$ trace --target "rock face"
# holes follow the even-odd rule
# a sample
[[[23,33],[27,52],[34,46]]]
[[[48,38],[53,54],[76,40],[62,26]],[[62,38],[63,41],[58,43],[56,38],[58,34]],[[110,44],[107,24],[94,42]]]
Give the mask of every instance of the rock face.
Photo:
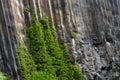
[[[16,37],[19,35],[26,44],[24,27],[28,25],[32,22],[32,16],[36,17],[36,18],[44,16],[49,16],[53,22],[54,23],[54,27],[59,37],[59,39],[63,40],[68,46],[70,52],[71,58],[73,62],[79,64],[80,67],[82,72],[87,76],[88,80],[120,80],[120,49],[119,51],[120,45],[120,0],[0,0],[0,53],[0,70],[5,72],[9,75],[10,75],[13,80],[19,80],[20,75],[19,70],[16,59],[17,42]]]
[[[119,7],[120,1],[116,0],[117,1],[111,0],[85,0],[87,1],[80,0],[80,3],[77,5],[81,5],[78,13],[82,12],[79,15],[78,22],[80,26],[78,28],[78,39],[76,39],[76,46],[77,56],[76,60],[80,65],[82,71],[83,69],[83,73],[87,74],[87,77],[88,75],[90,79],[95,80],[119,80],[120,78],[120,56],[119,52],[120,54],[119,46],[120,48],[119,39],[119,29],[120,29],[119,25],[120,21],[119,12]]]

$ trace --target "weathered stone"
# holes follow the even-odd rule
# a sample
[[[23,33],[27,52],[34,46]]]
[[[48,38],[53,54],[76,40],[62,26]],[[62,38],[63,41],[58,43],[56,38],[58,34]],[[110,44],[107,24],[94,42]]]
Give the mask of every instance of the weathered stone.
[[[26,43],[25,31],[24,30],[25,25],[28,26],[32,21],[33,16],[37,18],[39,17],[46,16],[46,15],[50,17],[53,22],[55,31],[58,35],[59,39],[63,40],[68,46],[72,60],[74,63],[78,63],[80,66],[82,72],[87,76],[89,80],[119,80],[120,78],[120,49],[119,51],[120,45],[120,0],[0,0],[0,53],[0,70],[6,72],[12,78],[10,79],[19,80],[19,73],[15,57],[16,57],[17,42],[16,38],[19,34],[22,40]],[[78,37],[74,39],[73,32],[75,32],[77,36]]]

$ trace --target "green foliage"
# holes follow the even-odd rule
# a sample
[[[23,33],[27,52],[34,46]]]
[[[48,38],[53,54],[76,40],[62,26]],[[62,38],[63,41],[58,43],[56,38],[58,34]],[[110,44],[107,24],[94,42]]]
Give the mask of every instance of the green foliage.
[[[35,75],[40,78],[43,76],[50,76],[48,75],[47,74],[51,74],[55,79],[56,77],[59,78],[55,80],[82,80],[83,77],[81,73],[80,72],[80,71],[76,66],[71,63],[70,56],[68,52],[68,50],[64,43],[60,43],[57,39],[57,35],[56,37],[52,22],[47,18],[46,17],[42,19],[39,19],[39,21],[36,20],[36,22],[32,24],[30,25],[32,26],[27,27],[27,34],[29,45],[29,51],[32,56],[34,61],[37,66],[37,70],[41,72],[41,71],[46,72],[48,73],[46,74],[41,74],[42,73],[36,72]],[[50,80],[52,79],[46,79],[47,77],[44,77],[46,80]],[[40,73],[41,75],[42,76],[38,76]]]
[[[31,11],[27,8],[24,8],[24,12],[28,12],[27,13]]]
[[[72,34],[73,38],[77,39],[77,33],[76,32],[72,32]]]
[[[80,67],[76,65],[73,65],[74,76],[73,74],[74,78],[74,80],[83,80],[84,77],[80,70]]]
[[[34,72],[32,75],[31,79],[29,80],[57,80],[57,77],[56,77],[49,73],[44,71],[37,71],[39,72]]]
[[[8,80],[8,78],[4,73],[0,72],[0,80]]]
[[[57,37],[54,30],[52,22],[47,18],[45,16],[45,18],[37,20],[34,20],[34,24],[33,22],[29,27],[26,28],[27,35],[27,39],[29,44],[28,47],[30,48],[27,50],[22,41],[21,41],[19,37],[18,40],[19,46],[17,52],[18,52],[17,57],[18,62],[20,66],[20,70],[22,74],[24,80],[83,80],[83,78],[82,74],[81,74],[78,66],[72,64],[68,50],[65,44],[57,40]],[[28,51],[29,50],[29,53]]]
[[[49,69],[49,66],[51,61],[50,57],[47,53],[44,39],[44,36],[42,24],[40,22],[36,21],[36,23],[32,24],[31,25],[31,26],[27,28],[27,33],[29,45],[29,50],[32,55],[36,65],[37,65],[37,70],[44,70]]]
[[[30,80],[31,76],[31,73],[32,75],[33,71],[36,71],[36,67],[33,60],[30,55],[26,48],[20,39],[21,38],[18,38],[19,46],[17,52],[17,59],[18,63],[20,66],[20,70],[22,74],[24,79],[26,80]]]

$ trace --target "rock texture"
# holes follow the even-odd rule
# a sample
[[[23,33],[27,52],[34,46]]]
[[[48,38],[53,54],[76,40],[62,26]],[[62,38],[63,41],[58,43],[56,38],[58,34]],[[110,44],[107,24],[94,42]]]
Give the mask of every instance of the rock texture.
[[[72,61],[80,66],[82,72],[87,76],[88,80],[120,80],[120,49],[119,51],[120,45],[120,0],[0,0],[0,53],[0,70],[5,72],[9,75],[10,75],[13,80],[19,80],[20,75],[17,64],[16,59],[17,42],[16,37],[19,35],[24,42],[26,44],[24,27],[28,25],[32,22],[32,16],[36,17],[36,18],[44,16],[49,16],[53,22],[54,23],[54,27],[59,37],[59,39],[63,40],[68,46],[70,53]]]
[[[77,5],[81,5],[78,13],[82,12],[79,15],[78,22],[76,23],[79,23],[80,27],[78,27],[78,39],[76,39],[76,46],[77,56],[76,61],[80,64],[82,72],[88,75],[91,80],[119,80],[120,78],[120,56],[119,52],[120,54],[119,46],[120,48],[119,39],[119,34],[120,24],[119,26],[120,20],[119,7],[120,1],[118,0],[85,0],[87,1],[80,0],[80,3]]]

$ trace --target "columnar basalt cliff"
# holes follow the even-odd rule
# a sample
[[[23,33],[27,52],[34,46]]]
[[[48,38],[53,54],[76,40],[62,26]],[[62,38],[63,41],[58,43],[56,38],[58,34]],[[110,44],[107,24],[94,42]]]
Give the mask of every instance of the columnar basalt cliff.
[[[68,45],[69,50],[71,57],[71,59],[74,63],[79,65],[81,70],[86,77],[86,80],[120,80],[120,49],[119,51],[120,45],[120,0],[0,0],[0,71],[4,71],[6,73],[14,80],[19,80],[20,78],[19,66],[16,60],[16,51],[18,46],[16,37],[19,35],[24,43],[27,44],[26,37],[25,27],[29,25],[33,22],[32,19],[33,17],[37,18],[39,17],[48,16],[53,21],[54,27],[59,39],[63,41]]]

